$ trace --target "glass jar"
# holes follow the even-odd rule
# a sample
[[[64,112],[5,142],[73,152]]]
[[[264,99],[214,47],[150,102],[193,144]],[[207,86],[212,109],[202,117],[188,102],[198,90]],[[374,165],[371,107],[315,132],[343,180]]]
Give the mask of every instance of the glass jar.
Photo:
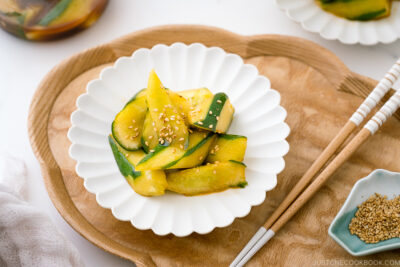
[[[19,37],[30,40],[49,40],[65,36],[86,28],[93,24],[100,17],[106,6],[109,0],[0,0],[0,26],[5,30]]]

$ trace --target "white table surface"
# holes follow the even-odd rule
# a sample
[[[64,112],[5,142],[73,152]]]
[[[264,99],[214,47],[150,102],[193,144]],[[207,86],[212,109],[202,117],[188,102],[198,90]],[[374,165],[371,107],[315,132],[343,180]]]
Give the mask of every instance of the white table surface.
[[[357,45],[349,46],[336,41],[323,40],[319,35],[305,31],[297,24],[288,19],[274,4],[272,0],[205,0],[201,1],[187,0],[112,0],[109,4],[104,14],[94,26],[67,39],[45,43],[36,43],[20,40],[0,30],[0,150],[4,150],[23,159],[28,167],[29,202],[33,205],[47,213],[62,232],[70,239],[80,252],[87,266],[132,266],[132,263],[112,255],[98,248],[83,238],[70,227],[57,212],[49,198],[45,189],[38,163],[31,150],[28,139],[26,126],[29,105],[36,88],[40,81],[49,70],[63,59],[92,46],[107,42],[128,33],[152,26],[170,24],[199,24],[217,26],[243,35],[264,34],[280,34],[298,36],[311,40],[333,51],[352,70],[379,80],[400,55],[400,41],[387,45],[379,45],[372,47]]]

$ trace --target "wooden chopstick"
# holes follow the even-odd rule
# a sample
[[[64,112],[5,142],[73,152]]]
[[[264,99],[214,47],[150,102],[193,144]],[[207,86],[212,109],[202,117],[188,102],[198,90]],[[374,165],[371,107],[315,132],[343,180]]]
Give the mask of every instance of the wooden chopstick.
[[[315,175],[326,163],[356,128],[356,127],[360,125],[364,119],[390,89],[399,77],[400,75],[400,59],[399,59],[360,106],[341,130],[325,149],[312,165],[295,186],[280,205],[262,227],[257,232],[235,259],[230,266],[236,266],[243,259],[247,256],[248,260],[255,252],[249,256],[248,252],[254,247],[253,250],[257,251],[264,244],[274,235],[274,230],[279,230],[281,226],[278,224],[269,231],[267,231],[279,218],[307,186]],[[364,141],[371,135],[366,132],[372,133],[364,128],[364,129],[352,140],[357,141],[356,138]],[[347,153],[352,152],[343,160],[345,160],[355,151],[347,150]],[[350,142],[342,152],[346,151],[352,142]],[[333,170],[335,170],[344,162],[342,162]],[[323,172],[317,177],[319,178],[325,172]],[[327,167],[327,168],[333,164],[336,159]],[[287,222],[284,220],[283,224]]]
[[[269,229],[270,227],[312,180],[312,179],[321,169],[338,149],[347,139],[354,130],[361,124],[364,119],[390,89],[396,81],[400,75],[400,59],[391,67],[384,77],[364,101],[357,110],[350,118],[345,125],[323,151],[286,197],[283,201],[269,218],[264,225],[264,228]]]
[[[372,135],[377,131],[388,118],[392,116],[395,111],[400,108],[400,91],[397,91],[362,129],[349,143],[316,178],[297,198],[270,228],[251,248],[235,266],[242,266],[267,242],[274,236],[276,232],[280,230],[282,226],[286,224],[307,201],[316,193],[336,170]]]

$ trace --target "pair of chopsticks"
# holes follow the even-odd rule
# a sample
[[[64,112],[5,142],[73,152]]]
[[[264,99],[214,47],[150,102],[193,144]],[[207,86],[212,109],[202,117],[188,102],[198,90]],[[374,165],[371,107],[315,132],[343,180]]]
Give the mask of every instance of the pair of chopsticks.
[[[294,215],[323,185],[328,179],[363,143],[379,129],[382,125],[400,106],[400,91],[396,92],[366,124],[329,164],[322,170],[323,167],[357,127],[361,124],[371,111],[387,93],[400,76],[400,58],[398,60],[350,118],[344,126],[315,161],[272,215],[256,233],[231,264],[230,267],[242,266],[282,228]],[[313,177],[321,170],[323,171],[312,181]]]

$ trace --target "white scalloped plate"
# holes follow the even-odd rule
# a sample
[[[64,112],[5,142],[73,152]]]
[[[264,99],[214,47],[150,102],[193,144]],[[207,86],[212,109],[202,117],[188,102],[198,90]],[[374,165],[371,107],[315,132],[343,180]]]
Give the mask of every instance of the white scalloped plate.
[[[285,12],[289,18],[301,24],[304,29],[313,32],[318,33],[324,38],[330,40],[338,40],[343,43],[348,44],[374,45],[380,43],[391,43],[400,38],[400,2],[393,2],[392,11],[390,17],[374,21],[360,22],[347,20],[336,16],[321,9],[315,2],[315,0],[275,0],[276,5]]]
[[[245,64],[238,55],[228,54],[220,48],[214,47],[208,48],[198,43],[187,46],[181,43],[176,43],[170,46],[157,45],[150,49],[140,49],[134,52],[132,56],[119,58],[114,65],[103,70],[99,78],[88,83],[87,92],[77,99],[77,109],[71,116],[72,126],[69,130],[68,137],[71,141],[70,156],[77,161],[76,170],[77,174],[84,179],[84,186],[90,192],[96,194],[96,199],[100,206],[111,209],[114,216],[120,220],[129,221],[138,229],[152,229],[157,235],[165,235],[171,233],[177,236],[185,236],[195,232],[202,234],[208,233],[216,227],[224,227],[230,225],[235,218],[246,216],[250,211],[251,207],[264,201],[266,192],[274,188],[277,182],[277,174],[282,171],[285,165],[283,157],[289,150],[289,146],[285,139],[291,131],[285,122],[286,112],[280,105],[280,94],[270,88],[270,83],[267,78],[259,75],[257,70],[253,65]],[[248,137],[248,146],[244,162],[247,164],[246,175],[248,186],[243,189],[234,189],[212,194],[189,197],[168,192],[161,197],[144,197],[134,192],[119,171],[106,138],[111,133],[111,124],[115,116],[132,96],[141,89],[146,87],[149,73],[153,67],[165,86],[177,91],[192,88],[207,87],[213,92],[223,92],[227,93],[236,110],[229,133],[244,135]]]

